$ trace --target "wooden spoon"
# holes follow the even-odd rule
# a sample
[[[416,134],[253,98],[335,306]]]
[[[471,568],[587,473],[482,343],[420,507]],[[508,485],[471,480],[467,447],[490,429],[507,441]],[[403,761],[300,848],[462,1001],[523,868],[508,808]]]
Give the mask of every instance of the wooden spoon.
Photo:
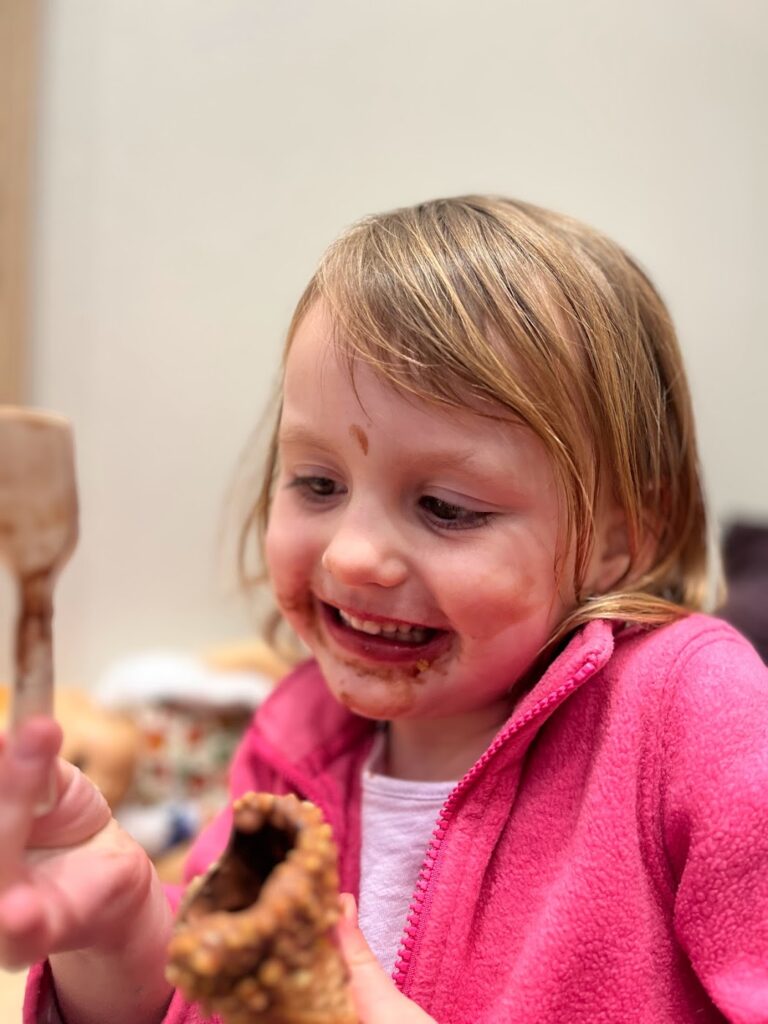
[[[78,533],[78,511],[72,430],[67,420],[46,413],[13,407],[0,407],[0,557],[15,578],[18,594],[14,684],[11,711],[11,730],[16,730],[28,717],[53,714],[53,675],[52,642],[53,590],[59,572],[76,545]],[[50,801],[47,794],[37,812],[42,813]]]

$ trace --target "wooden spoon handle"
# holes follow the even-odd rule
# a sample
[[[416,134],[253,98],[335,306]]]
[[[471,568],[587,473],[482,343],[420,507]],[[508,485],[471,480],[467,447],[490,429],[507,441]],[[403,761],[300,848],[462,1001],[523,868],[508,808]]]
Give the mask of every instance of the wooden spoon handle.
[[[15,651],[16,676],[11,705],[11,729],[15,730],[27,718],[40,715],[51,716],[53,709],[52,625],[53,608],[52,595],[53,588],[50,573],[44,573],[30,579],[19,579],[19,591]]]
[[[53,673],[52,640],[53,591],[57,575],[76,545],[78,527],[78,514],[72,431],[68,422],[60,417],[40,411],[4,406],[0,410],[0,557],[17,583],[18,605],[15,644],[15,676],[10,719],[11,730],[16,732],[27,718],[53,715]],[[35,810],[39,814],[50,809],[55,792],[52,779]]]
[[[53,572],[45,572],[28,579],[20,579],[15,644],[16,677],[11,700],[10,729],[14,733],[26,719],[38,716],[53,717],[53,645],[52,641],[53,593]],[[55,801],[56,773],[52,773],[35,803],[34,814],[40,816],[50,811]]]

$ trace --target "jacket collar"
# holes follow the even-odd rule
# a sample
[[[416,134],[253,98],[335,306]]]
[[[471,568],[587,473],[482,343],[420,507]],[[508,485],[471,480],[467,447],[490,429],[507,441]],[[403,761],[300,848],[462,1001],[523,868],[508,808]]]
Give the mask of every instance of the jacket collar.
[[[529,722],[538,721],[549,716],[566,698],[608,663],[614,651],[614,636],[624,624],[601,619],[589,622],[572,637],[559,655],[552,661],[532,688],[525,693],[516,706],[511,716],[502,728],[500,735],[511,730],[518,731]]]
[[[534,737],[546,721],[564,702],[607,664],[614,650],[614,635],[622,625],[595,619],[574,635],[560,655],[556,657],[537,682],[521,699],[508,719],[484,753],[461,781],[458,790],[465,789],[472,779],[480,776],[485,768],[493,763],[497,769],[521,759]]]
[[[251,728],[274,749],[279,750],[297,767],[305,765],[315,772],[322,769],[345,750],[372,736],[376,724],[353,714],[335,700],[326,687],[316,662],[312,660],[302,664],[282,682],[262,705]],[[612,655],[617,624],[595,619],[573,636],[565,648],[551,663],[536,683],[521,699],[493,742],[492,749],[514,734],[535,732],[561,703],[607,663]]]
[[[298,767],[304,763],[314,771],[321,770],[343,752],[372,735],[377,724],[349,712],[331,695],[314,660],[309,660],[295,670],[264,701],[251,727],[260,738]],[[534,734],[563,701],[606,665],[613,651],[613,639],[617,624],[596,619],[574,635],[536,683],[522,697],[486,753],[497,748],[514,734]]]

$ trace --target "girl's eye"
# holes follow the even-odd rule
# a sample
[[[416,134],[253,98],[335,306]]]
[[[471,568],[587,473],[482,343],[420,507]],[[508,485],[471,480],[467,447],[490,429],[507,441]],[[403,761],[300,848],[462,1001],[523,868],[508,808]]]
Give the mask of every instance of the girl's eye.
[[[333,496],[342,491],[341,487],[333,479],[321,476],[307,476],[295,476],[290,482],[288,486],[299,491],[306,498],[313,501]]]
[[[483,525],[488,522],[493,513],[474,510],[450,503],[436,497],[427,495],[420,499],[419,504],[440,527],[450,529],[462,529],[475,528]]]

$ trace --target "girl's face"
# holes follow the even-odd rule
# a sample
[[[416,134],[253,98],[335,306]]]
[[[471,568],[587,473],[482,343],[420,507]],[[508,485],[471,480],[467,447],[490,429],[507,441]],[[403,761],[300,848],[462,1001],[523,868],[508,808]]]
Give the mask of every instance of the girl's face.
[[[360,363],[352,383],[347,366],[335,353],[322,306],[311,308],[296,332],[287,361],[279,445],[280,467],[265,545],[269,570],[281,611],[314,654],[335,697],[357,713],[378,719],[450,716],[508,704],[510,691],[575,602],[572,586],[572,553],[561,544],[559,495],[550,461],[542,443],[524,426],[488,420],[469,410],[444,409],[402,396]],[[601,570],[599,538],[588,574],[594,583]]]

